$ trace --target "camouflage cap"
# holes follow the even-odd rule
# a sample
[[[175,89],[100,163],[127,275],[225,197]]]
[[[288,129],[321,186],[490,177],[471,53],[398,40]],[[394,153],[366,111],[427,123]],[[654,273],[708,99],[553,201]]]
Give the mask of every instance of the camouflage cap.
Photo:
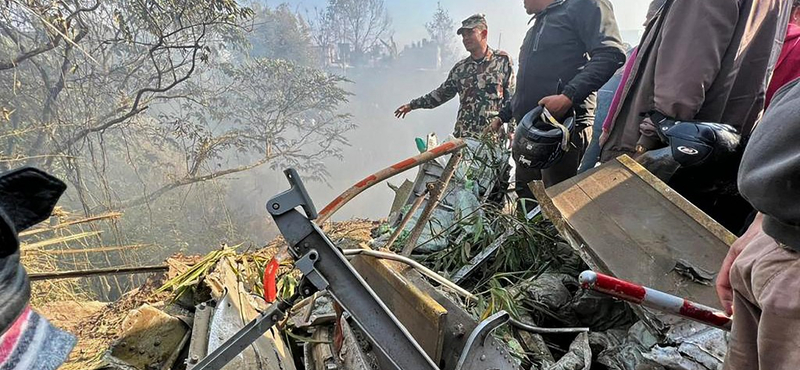
[[[475,14],[462,21],[462,26],[457,30],[457,34],[461,35],[462,31],[466,29],[473,29],[477,27],[483,27],[483,29],[488,29],[488,25],[484,14]]]

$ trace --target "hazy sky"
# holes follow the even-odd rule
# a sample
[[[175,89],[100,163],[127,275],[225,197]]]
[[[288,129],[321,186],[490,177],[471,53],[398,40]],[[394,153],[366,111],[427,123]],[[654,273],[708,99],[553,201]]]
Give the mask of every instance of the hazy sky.
[[[396,120],[392,113],[396,107],[435,88],[444,80],[449,66],[437,74],[433,71],[410,73],[405,75],[387,74],[374,79],[347,75],[359,81],[350,87],[355,94],[345,109],[354,115],[353,120],[358,123],[358,128],[347,135],[352,145],[343,149],[343,161],[332,159],[326,163],[331,176],[329,183],[307,183],[307,187],[319,210],[347,188],[371,173],[417,153],[414,139],[434,131],[442,141],[452,132],[458,106],[457,98],[436,109],[415,111],[406,120]],[[516,58],[527,27],[528,18],[520,0],[442,0],[442,4],[459,24],[462,19],[479,12],[486,13],[490,29],[490,46],[497,48],[498,38],[502,35],[500,47]],[[436,0],[384,0],[393,22],[395,40],[400,48],[412,42],[428,37],[424,25],[432,16],[436,8]],[[394,194],[385,184],[380,184],[360,195],[338,213],[333,220],[341,220],[357,217],[379,218],[387,216]],[[250,201],[250,199],[264,199],[286,189],[286,182],[281,171],[255,170],[258,181],[240,185],[248,197],[248,202],[241,207],[252,207],[252,212],[263,212],[263,203]],[[649,0],[612,0],[618,22],[628,43],[638,43],[637,33],[642,26]],[[313,12],[314,7],[323,7],[328,0],[288,0],[289,4],[299,13]],[[390,180],[392,184],[400,185],[404,178],[413,180],[417,172],[413,170]],[[255,0],[275,6],[287,0]]]
[[[522,0],[441,0],[442,6],[448,10],[457,23],[475,13],[486,13],[490,29],[490,45],[497,47],[498,39],[502,36],[499,47],[508,51],[512,55],[516,55],[521,44],[530,17],[525,13]],[[395,39],[399,46],[428,37],[424,25],[431,17],[436,8],[436,0],[383,0],[392,19],[395,32]],[[637,31],[641,29],[649,2],[645,0],[611,0],[620,28],[628,42],[634,43],[636,35],[626,31]],[[301,13],[324,5],[327,0],[291,0],[287,1],[269,0],[268,4],[273,6],[286,1]]]

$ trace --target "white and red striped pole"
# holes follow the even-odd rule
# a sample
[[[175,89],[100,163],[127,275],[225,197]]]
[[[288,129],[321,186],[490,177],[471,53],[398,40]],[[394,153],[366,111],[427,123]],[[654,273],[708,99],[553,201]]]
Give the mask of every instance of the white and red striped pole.
[[[723,313],[710,307],[706,306],[656,290],[635,284],[593,271],[583,271],[578,278],[582,288],[596,291],[633,303],[686,318],[727,331],[731,331],[731,319]]]

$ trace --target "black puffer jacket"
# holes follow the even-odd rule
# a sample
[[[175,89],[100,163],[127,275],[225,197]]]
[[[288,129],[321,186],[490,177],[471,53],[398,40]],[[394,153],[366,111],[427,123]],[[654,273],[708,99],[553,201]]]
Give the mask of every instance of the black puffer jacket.
[[[4,333],[20,315],[28,304],[31,293],[31,285],[25,270],[21,264],[18,233],[48,218],[52,212],[56,203],[67,187],[64,183],[44,172],[33,168],[23,168],[0,174],[0,303],[0,334]]]
[[[576,112],[576,123],[581,126],[592,125],[595,106],[595,92],[606,83],[625,62],[625,53],[612,7],[608,0],[556,0],[553,4],[533,17],[534,25],[529,29],[520,51],[516,92],[512,100],[511,111],[501,112],[501,118],[505,121],[515,118],[518,122],[546,96],[563,93],[572,99]]]

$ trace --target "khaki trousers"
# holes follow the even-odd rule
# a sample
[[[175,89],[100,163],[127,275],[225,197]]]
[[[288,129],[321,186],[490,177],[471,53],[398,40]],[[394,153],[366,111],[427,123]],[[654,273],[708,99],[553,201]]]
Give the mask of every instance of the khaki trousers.
[[[734,296],[733,332],[723,370],[800,370],[800,253],[783,248],[767,235],[761,234],[752,241],[738,257],[732,267],[730,275]]]

